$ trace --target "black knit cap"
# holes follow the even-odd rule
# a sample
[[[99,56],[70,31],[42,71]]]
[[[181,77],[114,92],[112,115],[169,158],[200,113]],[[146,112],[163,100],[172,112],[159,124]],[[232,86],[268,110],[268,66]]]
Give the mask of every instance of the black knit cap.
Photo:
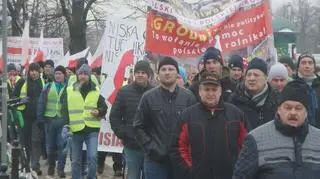
[[[52,67],[54,67],[54,61],[50,59],[49,59],[44,62],[44,66],[49,65]]]
[[[223,64],[221,52],[220,50],[214,47],[210,47],[208,48],[207,48],[204,54],[203,59],[204,64],[208,61],[206,60],[214,59],[212,60],[217,60],[222,66]]]
[[[265,61],[259,58],[256,57],[254,58],[249,62],[247,70],[248,71],[252,69],[257,69],[261,71],[266,75],[267,75],[267,65]]]
[[[280,105],[284,102],[289,100],[294,101],[300,102],[302,104],[307,108],[308,108],[308,85],[304,82],[300,80],[295,80],[290,82],[284,87],[284,88],[280,95],[279,101],[279,105]]]
[[[66,71],[65,67],[64,67],[60,65],[58,66],[54,69],[54,72],[58,71],[62,72],[66,77]]]
[[[15,64],[11,63],[9,63],[7,67],[8,72],[9,71],[13,70],[16,71],[16,67]]]
[[[171,57],[165,57],[159,62],[158,69],[158,74],[160,70],[160,68],[164,65],[173,65],[176,69],[179,74],[179,69],[177,61],[175,60]]]
[[[292,70],[295,70],[295,66],[291,57],[287,56],[282,56],[281,58],[280,56],[279,62],[283,64],[287,64]]]
[[[307,58],[307,57],[312,59],[313,63],[314,63],[314,67],[316,67],[316,63],[315,59],[313,55],[308,53],[309,52],[307,52],[302,54],[298,57],[297,68],[299,68],[299,65],[301,61],[303,58]]]
[[[139,61],[135,64],[134,71],[135,72],[141,71],[147,73],[148,77],[149,75],[150,77],[152,70],[148,61],[144,60],[140,60],[142,61]]]
[[[232,55],[229,60],[228,66],[231,70],[233,67],[237,67],[243,70],[243,58],[241,56],[237,55]]]
[[[34,62],[35,63],[31,63],[29,66],[28,72],[29,71],[36,71],[40,72],[40,65],[39,64]]]

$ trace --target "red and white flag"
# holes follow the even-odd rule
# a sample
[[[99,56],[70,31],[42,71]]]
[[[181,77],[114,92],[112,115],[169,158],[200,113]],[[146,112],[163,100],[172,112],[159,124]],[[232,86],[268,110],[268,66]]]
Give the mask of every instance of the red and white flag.
[[[82,58],[86,58],[88,54],[90,47],[88,47],[82,51],[77,53],[70,56],[66,59],[67,63],[67,67],[72,68],[76,68],[78,60]]]
[[[43,34],[43,30],[42,28],[40,35],[39,45],[35,54],[34,57],[33,57],[31,62],[40,62],[45,60],[44,57],[44,53],[42,48],[44,39]]]
[[[108,46],[106,45],[111,42],[109,42],[106,40],[104,39],[107,39],[107,31],[105,28],[105,32],[104,30],[103,36],[102,36],[96,51],[92,57],[91,63],[89,63],[89,66],[92,68],[97,68],[102,66],[103,56],[104,58],[104,53],[106,50]]]
[[[26,21],[25,24],[22,36],[22,54],[21,52],[22,56],[22,65],[27,68],[28,68],[30,59],[29,58],[29,48],[30,44],[29,31],[29,21]]]

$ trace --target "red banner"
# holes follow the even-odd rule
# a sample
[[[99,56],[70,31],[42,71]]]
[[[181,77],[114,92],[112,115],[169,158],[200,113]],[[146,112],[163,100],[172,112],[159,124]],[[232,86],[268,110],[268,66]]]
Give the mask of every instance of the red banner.
[[[265,3],[247,10],[242,10],[235,13],[225,21],[217,26],[202,30],[192,30],[183,26],[175,20],[150,12],[148,13],[147,18],[146,45],[145,44],[146,51],[150,51],[158,54],[182,58],[191,57],[197,57],[203,54],[205,50],[208,46],[216,46],[216,43],[220,43],[223,52],[228,52],[248,47],[249,46],[258,44],[268,36],[272,34],[271,18],[269,12],[269,7],[267,3]]]

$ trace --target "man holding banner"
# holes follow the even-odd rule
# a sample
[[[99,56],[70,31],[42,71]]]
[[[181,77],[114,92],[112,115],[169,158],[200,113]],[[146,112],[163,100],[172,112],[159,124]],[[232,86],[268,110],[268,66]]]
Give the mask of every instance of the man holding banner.
[[[177,62],[172,57],[166,57],[160,61],[158,67],[158,74],[160,82],[160,86],[153,89],[143,95],[140,101],[134,121],[134,133],[137,139],[137,143],[141,146],[145,153],[144,166],[144,173],[145,179],[170,179],[174,178],[172,163],[169,157],[169,153],[171,149],[171,141],[176,135],[179,124],[178,119],[183,110],[192,105],[196,102],[195,98],[190,91],[189,91],[176,85],[179,71]]]
[[[148,61],[138,61],[135,66],[134,71],[134,82],[130,84],[123,87],[117,94],[117,96],[111,110],[110,116],[110,120],[111,126],[116,135],[123,141],[124,147],[124,155],[128,171],[127,175],[127,179],[141,179],[141,172],[143,168],[144,154],[135,139],[133,132],[133,124],[134,116],[136,112],[136,108],[139,104],[140,99],[145,92],[151,89],[148,79],[152,72]]]

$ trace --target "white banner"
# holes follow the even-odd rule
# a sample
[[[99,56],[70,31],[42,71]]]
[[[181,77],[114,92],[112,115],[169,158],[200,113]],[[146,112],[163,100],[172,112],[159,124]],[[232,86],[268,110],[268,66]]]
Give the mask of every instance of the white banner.
[[[158,11],[158,12],[173,16],[177,18],[178,22],[191,28],[198,29],[204,29],[210,26],[215,26],[222,22],[228,18],[240,9],[256,5],[263,2],[265,0],[232,0],[228,1],[224,0],[211,1],[205,0],[198,0],[194,2],[190,1],[182,0],[170,0],[169,3],[161,2],[157,0],[148,0],[148,4],[151,9]]]
[[[98,149],[100,151],[122,153],[123,147],[120,139],[118,139],[112,130],[110,125],[109,118],[109,113],[112,107],[116,95],[118,91],[123,85],[125,75],[135,62],[143,59],[144,55],[144,45],[145,27],[146,21],[140,21],[136,22],[121,20],[114,21],[108,20],[107,21],[105,32],[106,35],[102,36],[106,39],[100,39],[105,41],[103,50],[100,49],[99,51],[103,51],[102,70],[102,74],[106,76],[105,80],[102,85],[101,90],[102,96],[106,99],[108,106],[108,113],[106,116],[107,120],[103,120],[101,124],[101,128],[99,136]],[[100,56],[100,54],[96,54],[96,56]]]
[[[40,38],[30,38],[29,51],[29,55],[30,59],[35,56],[36,53],[39,48],[44,52],[44,59],[51,59],[56,63],[63,58],[64,55],[63,50],[63,39],[61,38],[44,38],[43,40],[43,44],[40,48],[39,45]],[[8,63],[22,64],[22,37],[8,37]]]

